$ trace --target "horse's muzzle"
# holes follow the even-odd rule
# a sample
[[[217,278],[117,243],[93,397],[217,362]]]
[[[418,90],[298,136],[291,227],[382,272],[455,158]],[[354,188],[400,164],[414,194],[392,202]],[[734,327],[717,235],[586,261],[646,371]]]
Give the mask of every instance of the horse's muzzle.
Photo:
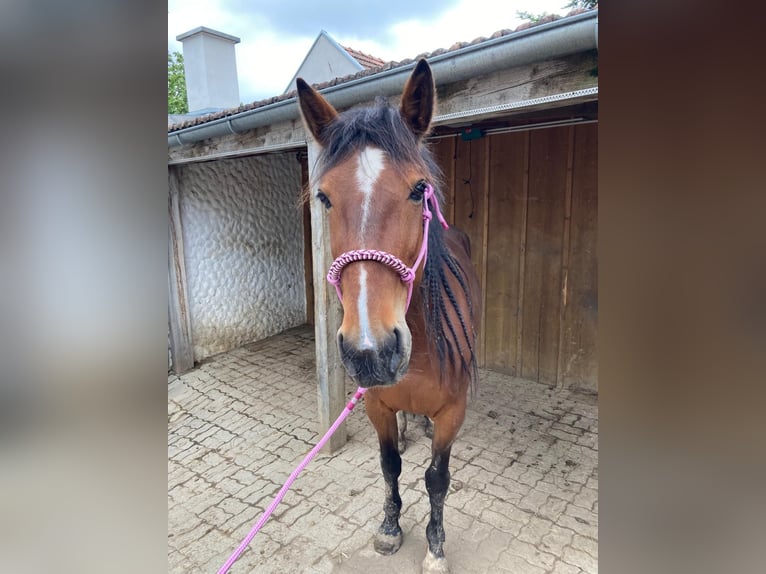
[[[348,374],[360,387],[366,388],[375,386],[392,385],[398,382],[406,373],[409,362],[409,347],[404,343],[401,331],[397,327],[381,342],[377,342],[373,345],[356,345],[352,343],[341,334],[338,334],[338,343],[341,359]]]

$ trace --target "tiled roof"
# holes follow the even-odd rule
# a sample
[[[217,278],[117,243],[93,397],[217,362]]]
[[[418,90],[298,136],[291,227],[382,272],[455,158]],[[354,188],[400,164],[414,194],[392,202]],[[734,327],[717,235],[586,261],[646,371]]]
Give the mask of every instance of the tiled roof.
[[[376,68],[385,65],[385,61],[379,58],[369,55],[346,46],[342,46],[344,50],[345,50],[366,69]]]
[[[513,30],[507,29],[500,30],[488,37],[479,37],[470,42],[458,42],[446,49],[438,49],[432,52],[420,54],[413,58],[402,60],[398,62],[385,62],[375,67],[368,67],[354,74],[317,84],[313,87],[320,89],[345,83],[360,78],[370,76],[391,69],[408,65],[421,58],[430,58],[501,37],[536,26],[548,23],[563,18],[553,13],[535,22],[527,22]],[[296,96],[296,89],[283,94],[237,107],[201,116],[193,117],[171,126],[169,121],[168,133],[208,122],[290,99]],[[590,11],[585,9],[576,9],[563,16],[568,17]],[[346,48],[356,59],[356,54],[362,54]],[[369,56],[365,57],[378,61],[383,61]]]

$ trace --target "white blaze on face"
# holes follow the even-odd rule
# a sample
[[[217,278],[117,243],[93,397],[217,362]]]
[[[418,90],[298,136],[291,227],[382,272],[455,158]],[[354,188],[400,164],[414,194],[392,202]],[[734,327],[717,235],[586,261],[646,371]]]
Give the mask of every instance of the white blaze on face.
[[[363,248],[367,248],[365,238],[370,212],[370,207],[375,185],[384,167],[384,154],[380,149],[369,147],[364,149],[358,157],[358,164],[356,172],[357,188],[363,196],[359,235]],[[357,302],[358,308],[360,335],[360,348],[373,348],[375,344],[370,325],[368,309],[367,274],[363,263],[358,263],[361,267],[359,279],[360,283],[359,297]]]
[[[367,277],[366,269],[362,267],[359,274],[360,291],[357,303],[358,307],[360,338],[359,345],[361,349],[370,349],[375,347],[374,339],[372,335],[368,312]],[[364,265],[362,262],[358,265]]]
[[[368,147],[359,154],[358,161],[358,165],[356,173],[357,183],[357,187],[363,196],[362,205],[362,210],[360,226],[360,238],[363,244],[368,222],[371,201],[375,184],[384,168],[384,154],[380,149]]]

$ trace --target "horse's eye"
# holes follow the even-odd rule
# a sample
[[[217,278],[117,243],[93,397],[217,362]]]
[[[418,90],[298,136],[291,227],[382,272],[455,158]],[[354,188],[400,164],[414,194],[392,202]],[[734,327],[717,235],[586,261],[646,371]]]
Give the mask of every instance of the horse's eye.
[[[332,205],[329,198],[322,192],[320,192],[322,191],[318,192],[316,197],[322,202],[326,209],[330,209]]]
[[[418,202],[422,201],[426,188],[427,183],[423,180],[421,180],[416,183],[411,192],[408,199]]]

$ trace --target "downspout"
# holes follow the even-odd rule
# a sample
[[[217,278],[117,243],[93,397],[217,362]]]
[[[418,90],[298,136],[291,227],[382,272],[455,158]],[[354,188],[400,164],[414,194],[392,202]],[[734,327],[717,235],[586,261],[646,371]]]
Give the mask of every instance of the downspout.
[[[597,15],[594,27],[595,40],[596,44],[595,45],[597,51],[598,49],[598,17]]]
[[[498,69],[508,68],[565,56],[597,48],[597,32],[598,10],[573,16],[435,56],[428,59],[435,76],[440,84],[449,84],[485,74]],[[206,123],[168,133],[168,147],[176,147],[233,133],[241,133],[252,129],[299,118],[299,114],[296,97]],[[336,107],[341,109],[371,99],[378,95],[389,96],[400,92],[415,63],[413,63],[323,89],[322,94]]]

